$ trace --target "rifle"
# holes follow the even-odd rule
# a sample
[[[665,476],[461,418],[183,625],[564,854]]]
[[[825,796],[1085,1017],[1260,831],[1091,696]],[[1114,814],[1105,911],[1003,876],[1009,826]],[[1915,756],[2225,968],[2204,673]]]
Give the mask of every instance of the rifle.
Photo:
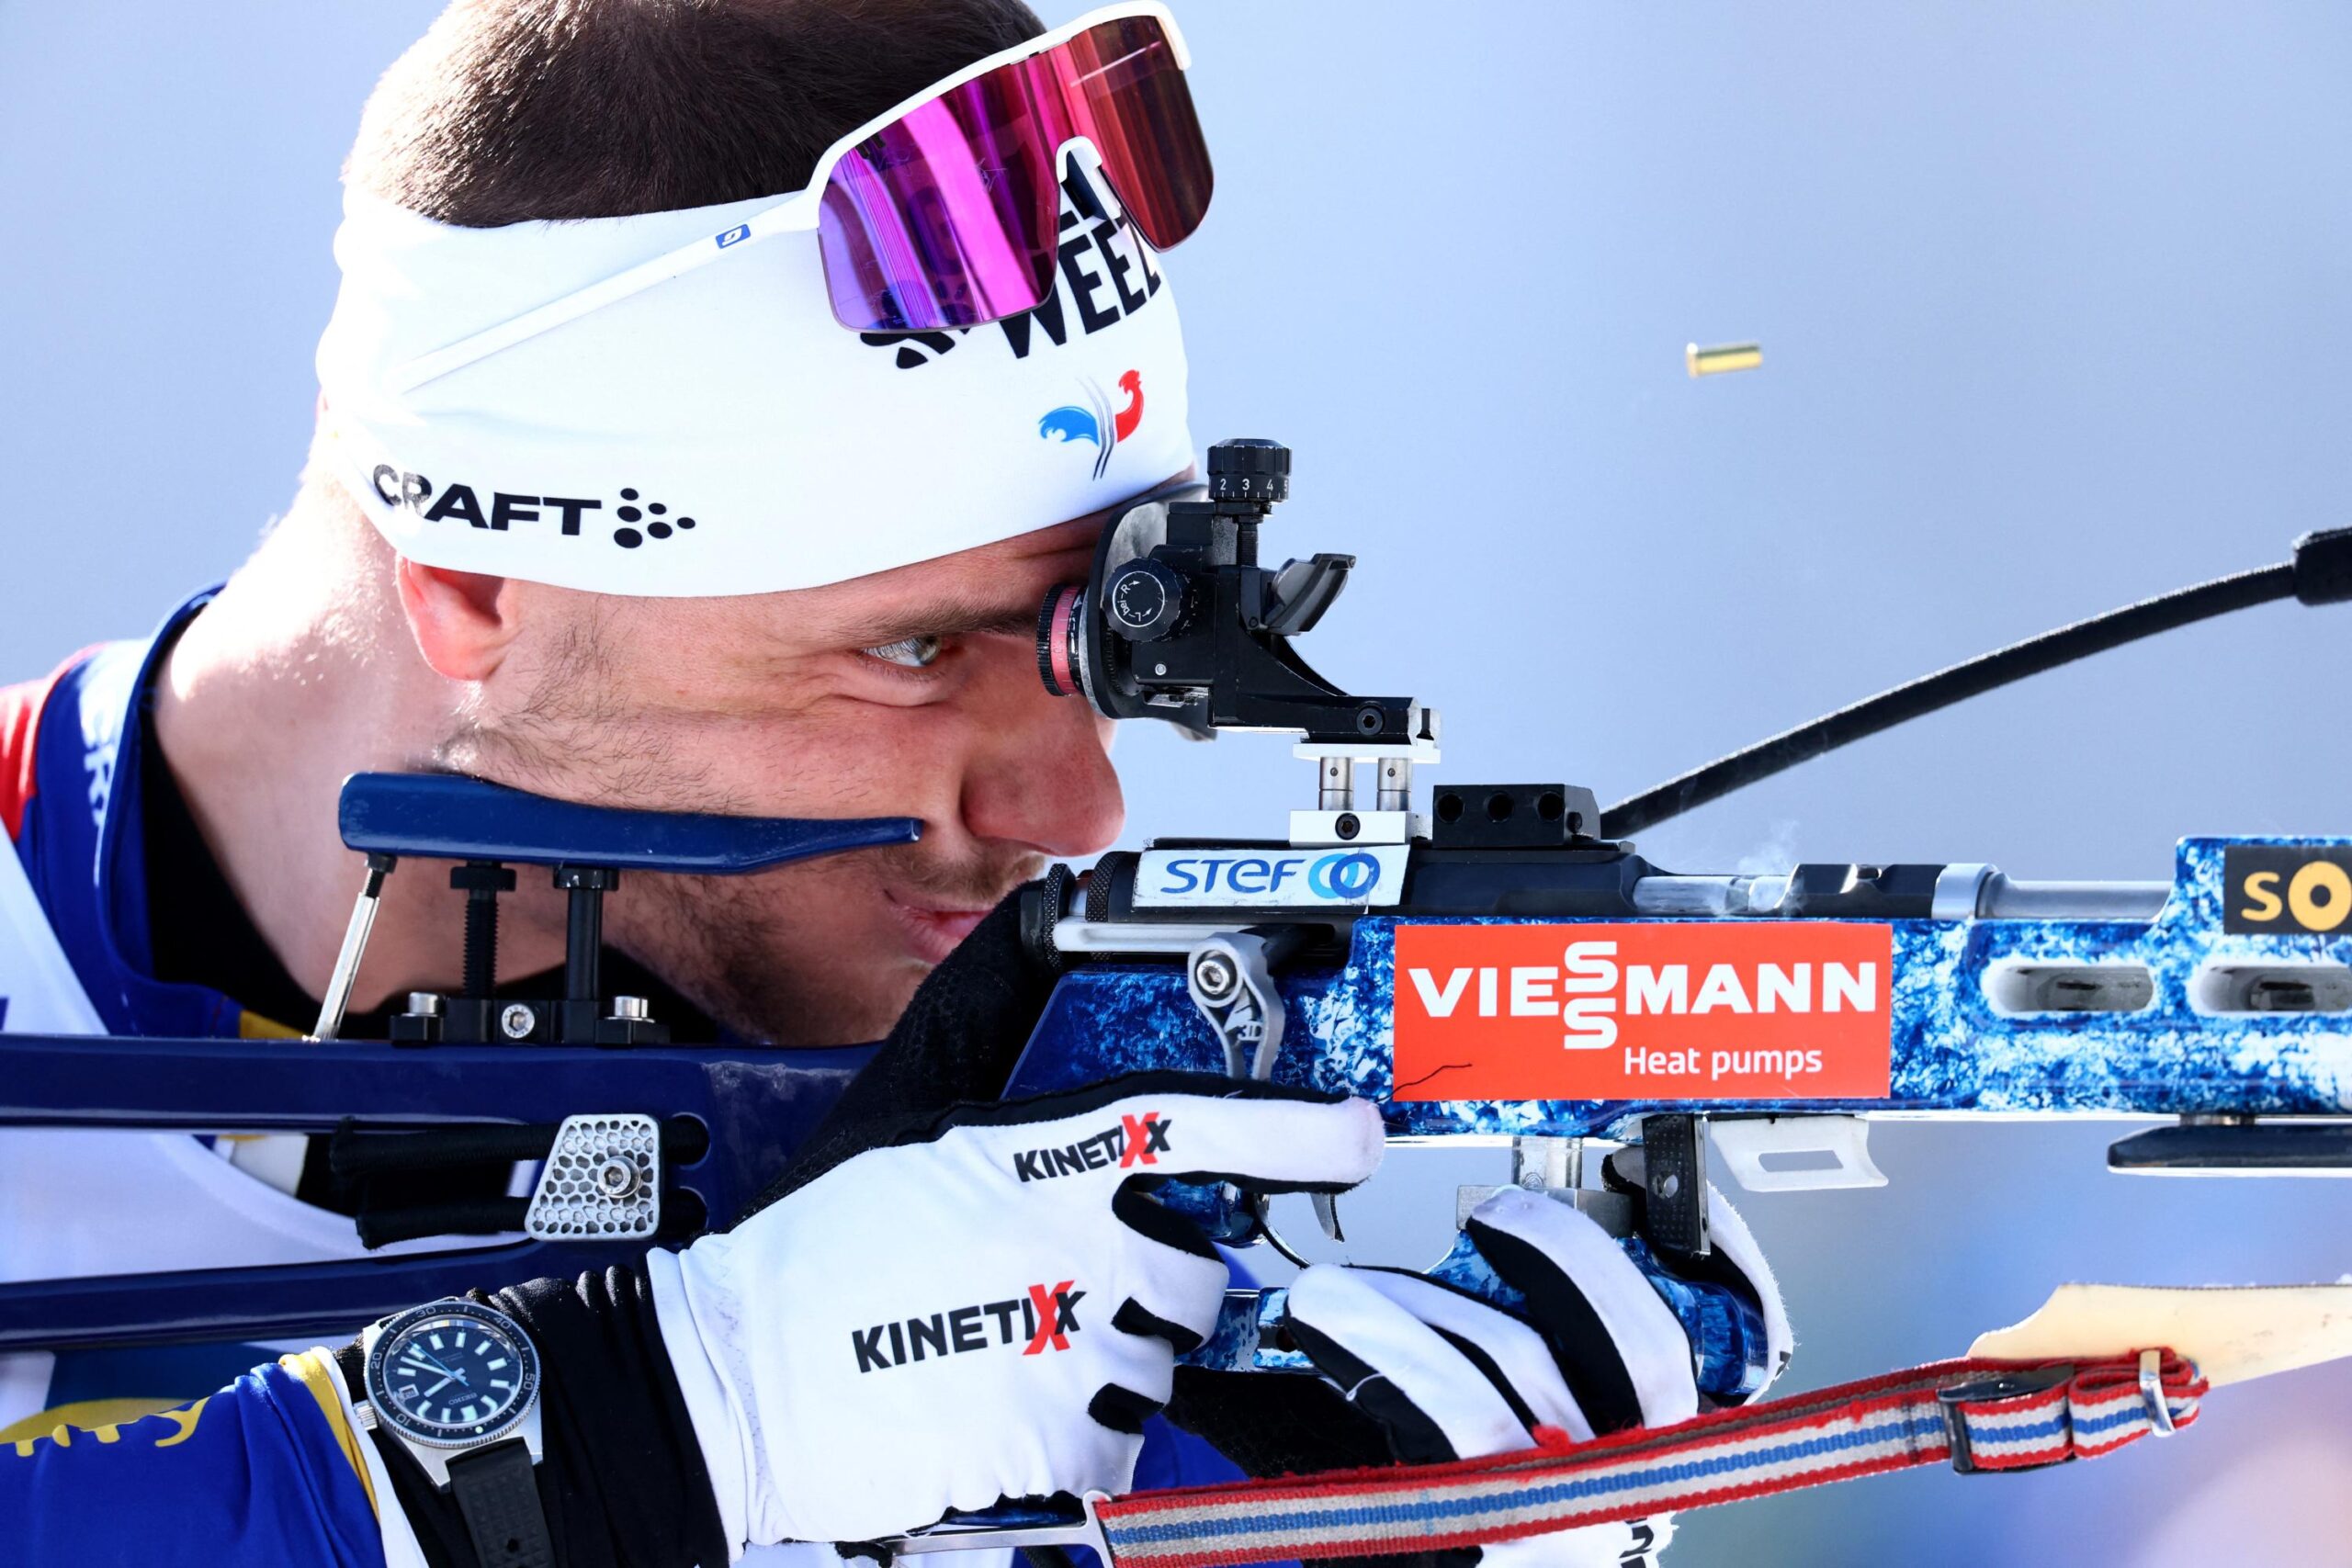
[[[2352,1169],[2352,839],[2184,839],[2169,883],[2027,882],[1985,864],[1804,864],[1773,875],[1680,874],[1647,862],[1624,837],[1828,750],[2027,675],[2202,618],[2291,597],[2311,605],[2352,599],[2352,529],[2306,535],[2290,561],[2145,601],[1950,668],[1763,741],[1601,810],[1591,790],[1558,783],[1442,785],[1415,810],[1414,770],[1439,761],[1439,716],[1409,697],[1353,695],[1313,671],[1293,645],[1331,607],[1355,563],[1341,554],[1261,567],[1258,534],[1288,490],[1289,451],[1270,440],[1213,446],[1205,486],[1146,501],[1102,536],[1089,581],[1051,593],[1040,612],[1039,668],[1047,688],[1117,718],[1157,717],[1193,732],[1286,731],[1316,773],[1314,808],[1292,809],[1282,839],[1167,840],[1100,858],[1083,879],[1058,869],[1024,896],[1029,945],[1064,975],[1013,1077],[1014,1092],[1044,1091],[1144,1067],[1213,1070],[1345,1092],[1378,1101],[1393,1136],[1510,1143],[1517,1182],[1586,1208],[1645,1266],[1704,1258],[1710,1169],[1765,1192],[1883,1185],[1866,1147],[1871,1116],[2097,1116],[2159,1122],[2113,1145],[2109,1165],[2121,1172],[2289,1174]],[[1702,1390],[1732,1397],[1761,1381],[1745,1303],[1657,1280],[1703,1352]],[[1268,1339],[1279,1304],[1237,1303],[1204,1364],[1238,1368],[1299,1364]],[[1266,1240],[1297,1260],[1249,1194],[1227,1194],[1208,1215],[1227,1241]],[[1491,1283],[1461,1248],[1437,1272],[1476,1291]],[[1335,1202],[1317,1215],[1338,1236]]]

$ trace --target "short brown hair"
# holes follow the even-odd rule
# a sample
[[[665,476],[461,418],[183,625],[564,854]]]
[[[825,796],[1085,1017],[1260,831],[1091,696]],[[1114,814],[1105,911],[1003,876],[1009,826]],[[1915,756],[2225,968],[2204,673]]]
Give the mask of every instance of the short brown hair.
[[[822,149],[850,129],[972,62],[1045,30],[1023,0],[457,0],[384,75],[369,101],[345,175],[354,186],[447,223],[484,228],[526,220],[608,217],[717,204],[802,189]]]

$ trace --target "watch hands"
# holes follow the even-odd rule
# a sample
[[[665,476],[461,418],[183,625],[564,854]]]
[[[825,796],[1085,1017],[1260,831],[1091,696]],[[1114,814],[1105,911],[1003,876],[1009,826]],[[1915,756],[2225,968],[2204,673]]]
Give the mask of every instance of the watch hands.
[[[423,1350],[413,1348],[409,1353],[410,1357],[418,1363],[442,1375],[445,1382],[453,1380],[469,1389],[470,1385],[463,1373],[447,1367]]]

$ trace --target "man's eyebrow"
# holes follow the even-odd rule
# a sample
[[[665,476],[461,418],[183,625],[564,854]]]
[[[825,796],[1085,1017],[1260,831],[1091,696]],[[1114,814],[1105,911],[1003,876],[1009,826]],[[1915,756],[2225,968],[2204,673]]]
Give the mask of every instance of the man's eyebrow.
[[[864,620],[845,623],[831,637],[839,647],[876,648],[917,637],[949,637],[1035,632],[1038,618],[1038,604],[1027,603],[1014,604],[970,599],[949,599]]]

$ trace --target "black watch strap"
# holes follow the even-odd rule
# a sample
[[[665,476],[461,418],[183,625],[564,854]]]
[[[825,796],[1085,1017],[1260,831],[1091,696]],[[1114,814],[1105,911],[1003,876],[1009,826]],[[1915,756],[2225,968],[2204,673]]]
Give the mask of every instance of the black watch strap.
[[[472,1540],[480,1568],[554,1568],[553,1550],[528,1449],[521,1439],[509,1439],[453,1458],[447,1465],[452,1495]]]

